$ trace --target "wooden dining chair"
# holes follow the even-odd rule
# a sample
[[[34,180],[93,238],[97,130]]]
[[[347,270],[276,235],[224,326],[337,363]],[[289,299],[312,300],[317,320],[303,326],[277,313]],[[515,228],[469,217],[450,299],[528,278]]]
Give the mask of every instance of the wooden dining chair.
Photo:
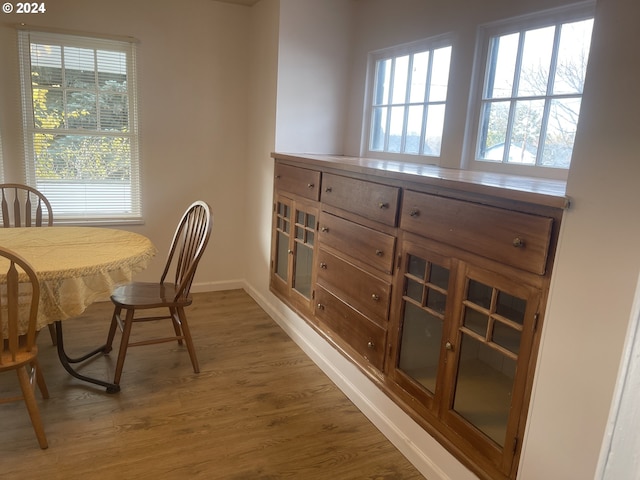
[[[111,349],[117,327],[122,331],[121,340],[113,384],[119,384],[128,347],[175,341],[181,346],[184,340],[190,357],[194,372],[199,374],[199,367],[194,346],[184,309],[191,304],[190,288],[198,265],[209,239],[213,221],[209,207],[204,201],[196,201],[187,210],[182,217],[175,232],[164,269],[159,283],[148,283],[136,282],[117,287],[110,298],[115,306],[104,352],[108,353]],[[133,323],[151,321],[169,318],[172,322],[174,333],[170,336],[133,342],[129,342]],[[136,311],[153,309],[168,308],[168,314],[157,316],[150,312],[136,317]],[[123,309],[126,314],[123,319]]]
[[[53,211],[50,203],[46,196],[36,189],[26,185],[15,183],[5,183],[0,185],[0,207],[1,223],[3,228],[18,227],[32,227],[53,226]],[[55,326],[52,323],[48,325],[49,330],[52,342],[55,346],[56,342]]]
[[[0,199],[2,222],[3,227],[30,227],[53,226],[53,214],[51,205],[47,198],[41,192],[34,188],[26,185],[13,183],[0,184],[1,199]]]
[[[36,326],[40,289],[39,282],[34,271],[28,262],[10,250],[0,246],[0,258],[3,262],[0,277],[4,277],[3,293],[0,297],[0,356],[0,374],[15,369],[23,395],[0,398],[0,404],[24,400],[40,447],[45,450],[48,445],[35,396],[34,378],[43,398],[50,398],[37,356],[38,350],[36,343]],[[24,325],[24,316],[28,317]]]

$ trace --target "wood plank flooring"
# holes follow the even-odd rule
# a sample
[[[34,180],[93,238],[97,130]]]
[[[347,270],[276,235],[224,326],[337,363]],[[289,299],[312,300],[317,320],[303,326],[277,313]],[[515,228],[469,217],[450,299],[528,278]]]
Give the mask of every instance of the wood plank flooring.
[[[0,475],[4,478],[59,479],[157,479],[190,478],[244,480],[249,479],[339,479],[419,479],[424,478],[243,290],[194,294],[194,304],[187,310],[202,372],[194,374],[185,348],[172,343],[130,348],[125,363],[120,393],[112,395],[72,378],[62,369],[47,331],[39,336],[40,357],[51,398],[45,401],[38,397],[49,445],[47,451],[39,449],[23,402],[0,405]],[[65,343],[70,354],[79,354],[104,342],[111,312],[111,303],[93,304],[82,317],[64,322]],[[81,367],[83,373],[112,379],[117,347],[109,356],[99,356]],[[12,373],[0,375],[0,396],[17,390],[17,381]],[[172,328],[167,324],[135,324],[133,335]]]

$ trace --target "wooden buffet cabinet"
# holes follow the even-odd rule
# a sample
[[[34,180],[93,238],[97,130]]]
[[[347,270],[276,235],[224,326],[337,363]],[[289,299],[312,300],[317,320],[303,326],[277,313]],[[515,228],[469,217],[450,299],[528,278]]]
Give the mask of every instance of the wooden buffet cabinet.
[[[273,153],[275,161],[271,290],[374,381],[383,391],[481,479],[511,479],[516,477],[556,244],[563,212],[568,206],[564,183],[351,157]]]

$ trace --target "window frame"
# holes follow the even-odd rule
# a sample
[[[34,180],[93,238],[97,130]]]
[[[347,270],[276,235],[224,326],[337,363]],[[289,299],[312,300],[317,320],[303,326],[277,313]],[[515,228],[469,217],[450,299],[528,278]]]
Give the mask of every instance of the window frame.
[[[422,105],[439,104],[444,105],[443,123],[446,124],[447,109],[450,91],[451,68],[453,64],[453,57],[454,43],[452,34],[444,34],[374,51],[368,54],[367,63],[365,91],[365,99],[360,152],[363,156],[410,163],[433,164],[439,164],[442,157],[442,148],[447,129],[443,127],[440,154],[436,156],[419,153],[415,154],[411,153],[371,150],[372,134],[372,117],[374,106],[374,95],[376,90],[377,62],[384,59],[393,59],[426,51],[430,52],[430,64],[433,51],[438,49],[447,47],[451,48],[451,55],[449,61],[449,69],[447,77],[447,91],[443,101],[433,101],[425,100]],[[424,133],[426,120],[423,111],[423,118],[421,128]],[[407,102],[398,105],[408,106],[417,102]],[[405,111],[405,127],[408,113]],[[406,133],[403,128],[403,140]],[[409,94],[408,88],[405,95]]]
[[[22,100],[22,114],[24,157],[24,168],[27,184],[46,192],[45,181],[40,186],[36,173],[35,143],[32,136],[36,133],[52,133],[71,136],[86,136],[98,138],[113,137],[127,138],[129,142],[129,150],[130,172],[129,185],[123,188],[130,194],[130,211],[119,213],[100,213],[90,208],[91,199],[86,202],[82,213],[55,213],[55,223],[78,224],[137,224],[142,222],[139,133],[136,67],[136,40],[129,37],[114,37],[86,34],[80,34],[41,29],[19,29],[18,38],[20,69],[20,84]],[[54,131],[38,128],[35,123],[33,103],[31,45],[35,43],[93,50],[95,52],[101,50],[121,52],[126,54],[127,112],[127,122],[128,132],[118,131],[76,128],[59,128]],[[89,190],[90,182],[80,184],[85,190]],[[50,185],[66,183],[64,180],[50,182]],[[73,87],[61,86],[61,92],[66,90]],[[55,197],[51,199],[55,211]]]
[[[521,33],[529,30],[594,18],[595,12],[595,1],[589,1],[528,14],[521,16],[484,24],[478,27],[468,112],[464,136],[463,156],[461,167],[468,170],[512,174],[534,177],[563,180],[567,179],[570,168],[551,167],[540,165],[531,165],[482,160],[476,159],[479,146],[480,117],[483,107],[484,91],[489,71],[487,67],[490,45],[492,38],[513,33]],[[557,56],[558,45],[554,44],[552,55]],[[554,97],[546,95],[545,99]],[[512,100],[519,97],[508,97]],[[579,97],[583,98],[584,92]]]

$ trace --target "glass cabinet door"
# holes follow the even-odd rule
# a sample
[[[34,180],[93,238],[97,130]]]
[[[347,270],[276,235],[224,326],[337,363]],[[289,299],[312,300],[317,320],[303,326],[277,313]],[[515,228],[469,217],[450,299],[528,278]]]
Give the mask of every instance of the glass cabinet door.
[[[396,306],[391,336],[392,359],[389,374],[400,395],[410,397],[413,408],[447,426],[457,438],[468,442],[466,448],[491,461],[499,470],[508,474],[516,463],[518,439],[522,436],[527,381],[541,292],[538,288],[524,283],[518,271],[495,263],[493,272],[458,258],[463,255],[456,249],[443,248],[425,239],[420,245],[405,239],[402,246],[402,259],[397,279]]]
[[[525,385],[540,295],[537,289],[520,284],[517,279],[488,272],[465,264],[459,272],[460,278],[458,283],[461,287],[455,300],[454,315],[447,343],[449,366],[448,374],[446,422],[465,436],[484,446],[487,455],[508,472],[510,468],[519,432]]]
[[[282,195],[277,195],[274,207],[274,219],[272,261],[272,278],[271,285],[274,289],[288,297],[293,303],[302,308],[311,308],[315,244],[317,224],[317,208],[309,202],[292,199]]]
[[[295,208],[294,262],[294,269],[292,287],[294,290],[307,299],[311,299],[312,287],[312,278],[313,256],[315,240],[316,218],[315,211],[311,212],[306,209],[300,209],[297,204]]]
[[[287,199],[279,198],[276,203],[275,214],[275,246],[274,272],[283,282],[288,283],[290,278],[289,265],[290,244],[291,230],[291,200]]]
[[[445,329],[445,319],[450,289],[451,274],[450,269],[450,260],[406,245],[403,260],[401,310],[398,334],[396,359],[392,374],[395,382],[401,385],[406,390],[420,397],[427,408],[432,408],[440,390],[439,382],[443,351],[443,333]]]

